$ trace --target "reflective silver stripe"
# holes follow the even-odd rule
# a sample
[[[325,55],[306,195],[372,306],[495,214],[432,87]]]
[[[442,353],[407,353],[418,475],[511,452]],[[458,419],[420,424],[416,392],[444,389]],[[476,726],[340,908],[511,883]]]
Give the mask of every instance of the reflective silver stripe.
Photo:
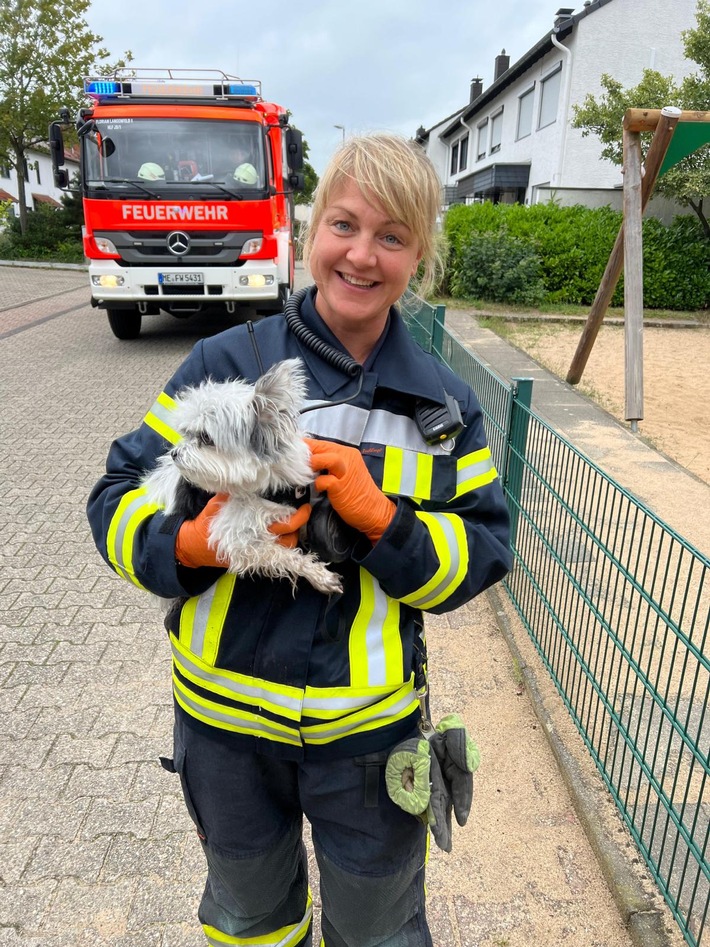
[[[446,456],[450,453],[445,450],[439,445],[429,445],[425,443],[414,421],[410,418],[380,409],[369,411],[365,409],[346,404],[313,410],[301,416],[301,427],[316,436],[327,439],[333,439],[356,446],[364,442],[383,444],[423,453]]]
[[[405,496],[414,497],[419,495],[417,489],[418,458],[416,454],[408,451],[402,455],[402,461],[399,493]],[[426,498],[431,495],[429,490],[429,493]]]
[[[240,716],[238,711],[229,712],[228,707],[223,711],[218,710],[214,703],[202,703],[188,694],[178,681],[174,680],[173,685],[174,695],[185,711],[193,716],[200,718],[205,717],[216,722],[220,722],[251,733],[268,738],[273,738],[299,746],[301,741],[297,731],[286,732],[275,725],[270,727],[262,718],[254,719]]]
[[[459,468],[457,472],[457,485],[472,479],[480,477],[488,473],[494,469],[493,459],[489,456],[488,458],[477,462],[471,463]]]
[[[307,688],[307,695],[303,703],[304,715],[318,716],[322,712],[332,712],[342,714],[362,709],[386,697],[388,693],[379,694],[374,696],[370,694],[357,697],[319,697],[309,693]]]
[[[196,606],[192,623],[192,632],[190,638],[190,649],[196,654],[202,656],[204,649],[204,640],[212,606],[217,589],[217,583],[215,583],[204,593],[199,596]]]
[[[386,719],[393,719],[404,714],[412,703],[418,701],[416,693],[413,689],[408,691],[397,701],[393,704],[389,704],[376,713],[363,719],[358,714],[358,719],[345,721],[341,724],[335,723],[322,724],[314,726],[304,726],[301,731],[305,742],[318,742],[317,737],[325,737],[329,740],[343,736],[362,728],[364,724],[368,725],[376,721]]]
[[[459,542],[452,523],[448,517],[434,513],[427,513],[426,516],[435,519],[440,526],[444,534],[449,562],[447,572],[434,588],[427,587],[427,591],[415,599],[408,595],[403,600],[409,605],[416,607],[423,607],[428,603],[437,598],[453,581],[460,567],[460,559]],[[442,553],[437,549],[440,562],[442,561]],[[435,550],[437,545],[435,541]]]
[[[135,513],[148,504],[145,493],[145,491],[140,491],[139,495],[124,508],[119,521],[117,525],[114,542],[114,549],[116,565],[123,569],[133,573],[132,563],[126,563],[124,559],[123,550],[125,535],[128,528]]]
[[[388,615],[388,599],[376,579],[370,576],[361,569],[361,595],[362,593],[362,582],[366,574],[371,579],[372,595],[372,609],[365,630],[365,652],[367,668],[367,681],[369,686],[385,685],[386,681],[385,647],[383,637],[384,628]]]
[[[181,435],[176,431],[172,425],[172,414],[176,405],[176,401],[164,392],[162,392],[149,410],[144,419],[144,423],[152,428],[170,443],[175,444],[181,439]]]
[[[302,428],[315,436],[327,439],[331,439],[357,446],[362,442],[362,436],[368,421],[368,410],[350,405],[334,405],[326,408],[316,409],[301,416],[300,423]]]
[[[414,420],[405,416],[391,413],[381,409],[376,409],[371,411],[363,439],[366,442],[378,443],[411,451],[436,455],[448,456],[450,452],[445,451],[440,445],[429,445],[424,441]]]
[[[216,669],[210,672],[190,659],[177,648],[175,641],[171,637],[171,646],[175,662],[177,667],[188,672],[204,684],[208,690],[220,689],[227,692],[236,699],[252,704],[272,704],[294,719],[299,719],[302,705],[302,698],[290,697],[280,692],[256,685],[236,681],[226,674],[219,674]],[[290,690],[299,690],[292,686]]]

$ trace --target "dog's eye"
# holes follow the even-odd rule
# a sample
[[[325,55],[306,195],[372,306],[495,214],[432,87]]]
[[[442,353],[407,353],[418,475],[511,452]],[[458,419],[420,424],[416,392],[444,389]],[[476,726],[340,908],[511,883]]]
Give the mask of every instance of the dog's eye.
[[[214,442],[210,435],[205,432],[200,432],[198,440],[202,446],[214,446]]]

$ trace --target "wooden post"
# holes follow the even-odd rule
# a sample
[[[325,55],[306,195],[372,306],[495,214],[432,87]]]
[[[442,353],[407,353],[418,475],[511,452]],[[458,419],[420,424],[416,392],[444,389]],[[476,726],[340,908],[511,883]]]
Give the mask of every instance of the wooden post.
[[[624,227],[622,223],[594,300],[587,320],[566,378],[568,383],[574,385],[580,381],[600,327],[612,297],[623,266],[623,257]],[[675,128],[681,115],[681,110],[673,107],[667,107],[659,111],[655,131],[646,159],[641,191],[642,214],[648,203]],[[627,126],[627,117],[642,110],[628,110],[623,123]],[[643,114],[650,115],[650,111]]]
[[[640,133],[623,130],[624,177],[623,194],[624,233],[623,251],[625,275],[624,285],[625,339],[625,389],[626,419],[632,422],[632,430],[637,431],[637,421],[643,418],[643,279],[641,157]]]

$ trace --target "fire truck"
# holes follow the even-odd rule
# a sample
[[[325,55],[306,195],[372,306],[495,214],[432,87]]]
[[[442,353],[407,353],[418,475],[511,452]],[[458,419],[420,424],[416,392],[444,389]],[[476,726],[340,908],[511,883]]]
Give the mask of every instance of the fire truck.
[[[67,108],[48,129],[56,184],[66,189],[70,184],[64,164],[63,126],[75,124],[80,144],[80,182],[84,213],[84,253],[88,260],[92,306],[106,311],[112,332],[120,339],[136,339],[140,334],[142,317],[164,310],[180,318],[218,307],[230,315],[246,304],[263,314],[280,311],[294,286],[293,194],[304,186],[302,133],[290,125],[287,109],[262,99],[260,82],[231,76],[217,70],[137,69],[129,66],[108,76],[87,78],[83,84],[88,103],[73,121]]]

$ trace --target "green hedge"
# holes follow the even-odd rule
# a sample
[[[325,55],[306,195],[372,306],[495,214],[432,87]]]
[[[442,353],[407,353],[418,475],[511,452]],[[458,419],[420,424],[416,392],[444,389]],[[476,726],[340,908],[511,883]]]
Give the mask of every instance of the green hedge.
[[[445,291],[458,298],[469,297],[522,304],[557,303],[588,305],[593,301],[622,220],[622,214],[607,207],[592,209],[581,206],[561,207],[553,203],[530,206],[485,203],[452,206],[446,214],[445,229],[448,253]],[[691,310],[706,307],[710,301],[710,242],[704,238],[699,222],[692,216],[676,217],[672,225],[665,226],[652,217],[643,221],[644,265],[644,305],[649,308]],[[623,275],[612,299],[612,305],[623,305]]]
[[[84,263],[81,230],[82,217],[76,217],[81,210],[81,203],[69,198],[63,202],[61,209],[39,203],[35,210],[27,212],[27,234],[21,234],[19,218],[10,213],[4,215],[4,226],[0,235],[0,259],[46,261],[72,263]]]

